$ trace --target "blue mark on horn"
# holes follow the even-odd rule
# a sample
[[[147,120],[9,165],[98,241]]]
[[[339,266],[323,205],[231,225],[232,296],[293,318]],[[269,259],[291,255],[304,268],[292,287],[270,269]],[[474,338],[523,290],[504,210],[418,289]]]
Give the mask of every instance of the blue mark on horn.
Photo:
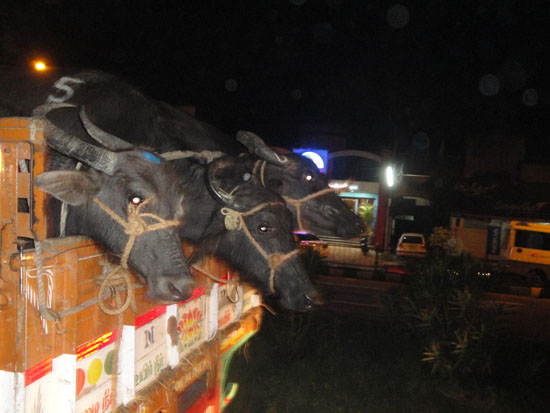
[[[141,152],[142,156],[148,161],[159,164],[161,163],[161,159],[155,155],[151,153],[147,152]]]

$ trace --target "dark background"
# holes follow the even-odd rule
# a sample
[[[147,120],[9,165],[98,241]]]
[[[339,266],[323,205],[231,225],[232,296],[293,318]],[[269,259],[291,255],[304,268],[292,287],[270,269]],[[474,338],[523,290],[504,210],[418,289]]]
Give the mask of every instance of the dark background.
[[[3,0],[0,5],[0,64],[26,65],[35,57],[43,57],[53,66],[100,68],[118,75],[153,97],[178,105],[195,105],[197,116],[232,134],[237,129],[250,129],[262,135],[271,145],[292,146],[306,131],[345,136],[345,147],[376,152],[385,147],[399,152],[409,148],[436,153],[444,140],[447,151],[459,150],[466,136],[501,135],[527,138],[527,160],[540,162],[550,159],[548,79],[550,59],[547,24],[550,20],[549,1],[449,1],[299,0],[167,1]]]

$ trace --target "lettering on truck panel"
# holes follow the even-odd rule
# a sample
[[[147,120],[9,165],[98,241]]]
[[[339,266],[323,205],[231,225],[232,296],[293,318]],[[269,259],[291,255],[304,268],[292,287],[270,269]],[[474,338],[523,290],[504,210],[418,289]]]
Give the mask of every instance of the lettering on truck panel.
[[[154,345],[155,341],[154,334],[154,325],[149,328],[145,328],[144,332],[145,336],[145,344],[144,348],[147,348],[153,345]]]

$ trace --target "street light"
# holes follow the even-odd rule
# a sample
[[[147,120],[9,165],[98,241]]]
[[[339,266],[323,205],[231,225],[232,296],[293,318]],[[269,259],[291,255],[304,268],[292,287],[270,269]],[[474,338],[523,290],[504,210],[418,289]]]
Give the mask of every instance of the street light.
[[[431,175],[419,174],[403,174],[403,168],[404,164],[402,163],[398,165],[393,165],[391,164],[387,166],[385,170],[386,184],[390,188],[399,183],[404,176],[408,177],[429,178],[431,177]]]
[[[388,187],[393,187],[393,186],[395,182],[394,170],[392,166],[390,165],[388,165],[385,171],[386,183]]]
[[[35,70],[38,71],[45,71],[47,67],[45,62],[40,60],[38,60],[33,63],[33,65]]]
[[[403,174],[403,162],[398,164],[390,164],[385,167],[385,188],[381,188],[380,194],[384,194],[384,216],[383,220],[384,224],[383,232],[380,241],[384,242],[382,246],[384,251],[388,250],[390,242],[390,234],[392,226],[392,218],[390,215],[390,209],[392,201],[392,191],[395,186],[400,183],[404,176],[409,177],[430,178],[432,175],[412,174]]]

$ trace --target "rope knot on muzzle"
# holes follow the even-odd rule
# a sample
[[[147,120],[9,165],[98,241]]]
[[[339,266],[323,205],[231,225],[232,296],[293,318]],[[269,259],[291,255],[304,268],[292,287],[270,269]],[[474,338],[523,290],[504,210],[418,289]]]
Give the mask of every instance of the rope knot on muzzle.
[[[283,205],[279,202],[269,202],[258,205],[246,212],[241,212],[225,207],[221,209],[221,213],[225,216],[224,221],[226,229],[231,230],[242,230],[246,236],[259,253],[266,259],[270,268],[269,283],[270,292],[275,293],[274,283],[275,272],[279,266],[299,253],[299,250],[295,249],[286,254],[280,253],[276,253],[268,254],[253,236],[244,221],[244,217],[252,214],[266,207],[274,205]]]
[[[122,255],[120,265],[113,268],[101,280],[99,305],[104,312],[111,315],[120,314],[133,303],[134,295],[129,278],[128,259],[136,238],[145,233],[170,227],[179,225],[181,221],[173,220],[166,220],[154,214],[141,212],[141,208],[150,202],[150,198],[138,205],[129,204],[127,210],[127,219],[126,221],[110,208],[98,199],[94,198],[95,203],[114,220],[122,226],[126,235],[128,235],[128,239]],[[116,308],[108,308],[102,301],[106,288],[110,288],[112,295],[115,299],[116,304]],[[122,303],[118,288],[125,288],[127,291],[127,297],[124,303]],[[143,219],[147,217],[154,222],[150,225]]]
[[[283,199],[289,204],[293,206],[296,210],[296,217],[299,229],[300,230],[306,230],[302,220],[302,216],[301,212],[302,208],[302,204],[312,199],[331,193],[336,192],[331,188],[327,188],[308,195],[302,198],[298,199],[291,198],[287,196],[283,196]]]
[[[242,229],[242,217],[240,213],[236,211],[226,207],[220,209],[223,216],[224,214],[224,225],[227,230],[238,230]]]
[[[275,272],[279,266],[299,253],[299,250],[296,249],[286,254],[277,253],[273,253],[266,257],[269,263],[270,267],[269,287],[271,292],[275,293],[274,281],[275,279]]]
[[[138,205],[129,204],[127,210],[127,222],[110,208],[103,203],[98,198],[93,198],[94,202],[112,218],[124,228],[124,232],[129,236],[128,240],[121,258],[121,266],[128,269],[127,261],[132,248],[137,237],[145,233],[170,227],[179,225],[182,223],[177,220],[166,220],[154,214],[148,213],[142,213],[141,209],[150,202],[149,198]],[[147,217],[152,220],[153,224],[149,224],[143,219]]]
[[[128,220],[127,225],[125,229],[125,234],[132,236],[138,236],[147,231],[147,224],[139,215],[135,214],[128,214]]]

